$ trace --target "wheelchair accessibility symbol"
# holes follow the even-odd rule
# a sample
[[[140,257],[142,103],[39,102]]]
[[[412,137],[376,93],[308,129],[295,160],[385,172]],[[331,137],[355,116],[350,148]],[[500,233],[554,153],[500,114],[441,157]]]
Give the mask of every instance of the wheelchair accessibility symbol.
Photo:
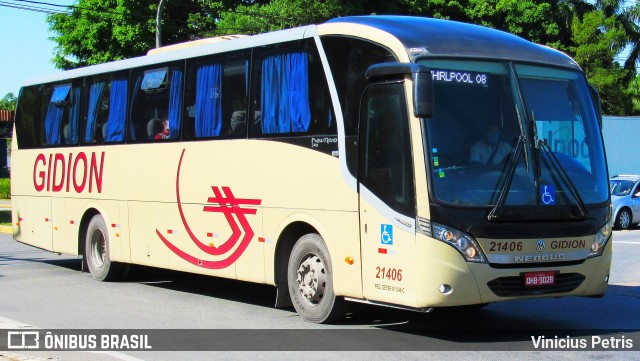
[[[393,245],[393,230],[392,225],[388,224],[381,224],[381,233],[380,238],[381,244],[388,245]]]
[[[555,189],[553,185],[546,185],[542,184],[544,185],[540,185],[540,190],[541,202],[545,205],[554,205],[556,204],[555,195]]]

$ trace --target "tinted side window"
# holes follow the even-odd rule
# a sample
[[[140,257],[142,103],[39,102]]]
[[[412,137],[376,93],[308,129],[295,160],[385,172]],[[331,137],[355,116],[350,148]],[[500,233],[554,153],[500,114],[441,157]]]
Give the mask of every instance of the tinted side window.
[[[90,144],[114,143],[124,141],[128,99],[128,72],[122,72],[115,74],[96,76],[87,79],[85,90],[85,95],[86,103],[83,107],[86,115],[85,122],[81,130],[83,143]]]
[[[185,94],[186,109],[184,131],[183,138],[188,139],[227,138],[246,138],[248,70],[248,52],[242,51],[192,60],[187,63],[187,86]]]
[[[44,105],[43,110],[42,129],[44,133],[41,139],[42,146],[74,145],[78,143],[78,128],[80,120],[81,99],[82,89],[78,80],[74,83],[69,82],[50,84],[43,87],[43,95]]]
[[[327,135],[337,135],[334,115],[324,71],[316,47],[312,40],[301,41],[262,47],[255,50],[252,83],[252,113],[251,136],[258,137],[269,137]]]
[[[42,86],[37,85],[22,88],[20,93],[16,110],[15,123],[18,146],[21,149],[27,149],[39,147],[40,142],[43,99]]]
[[[321,40],[330,66],[341,104],[345,123],[347,163],[352,174],[356,177],[357,161],[357,147],[356,143],[358,131],[358,119],[361,96],[368,83],[364,75],[366,71],[371,65],[384,62],[398,61],[391,51],[379,45],[364,40],[340,36],[324,36]]]
[[[130,125],[128,131],[128,140],[135,142],[157,141],[180,138],[181,126],[183,115],[183,97],[184,77],[183,62],[171,64],[157,65],[149,68],[137,69],[132,72],[132,95]]]
[[[393,209],[409,217],[415,216],[415,198],[413,166],[408,123],[406,99],[402,82],[393,84],[375,85],[367,89],[362,102],[360,141],[360,182]]]

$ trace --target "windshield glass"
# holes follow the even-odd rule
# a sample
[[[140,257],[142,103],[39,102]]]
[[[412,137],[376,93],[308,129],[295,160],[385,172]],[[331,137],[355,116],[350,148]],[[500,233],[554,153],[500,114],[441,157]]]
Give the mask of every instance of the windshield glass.
[[[626,196],[630,194],[634,184],[634,182],[626,180],[610,180],[610,190],[612,195],[617,196]]]
[[[434,104],[433,118],[423,120],[427,162],[430,168],[432,193],[439,202],[473,206],[493,206],[502,196],[504,205],[574,205],[578,203],[593,204],[605,202],[608,196],[607,177],[601,139],[587,84],[580,73],[547,68],[518,65],[513,68],[507,63],[498,63],[437,60],[425,60],[420,62],[432,69]],[[534,134],[549,147],[543,147],[541,143],[534,147]],[[518,79],[511,69],[515,69]]]

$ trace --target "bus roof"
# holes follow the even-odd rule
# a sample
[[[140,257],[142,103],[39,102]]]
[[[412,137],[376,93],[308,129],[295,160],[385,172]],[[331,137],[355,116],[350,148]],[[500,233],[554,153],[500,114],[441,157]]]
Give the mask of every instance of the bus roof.
[[[536,44],[514,35],[501,31],[481,26],[452,21],[419,17],[383,15],[385,16],[357,16],[332,19],[326,23],[347,23],[358,24],[375,28],[386,32],[397,38],[406,48],[412,61],[422,57],[462,57],[480,59],[494,59],[541,63],[576,69],[580,69],[576,62],[564,53],[548,47]]]
[[[540,63],[576,69],[581,69],[570,57],[561,52],[548,47],[539,45],[505,32],[480,26],[452,21],[418,17],[386,16],[359,16],[336,18],[327,22],[328,24],[343,23],[372,27],[388,33],[398,39],[405,47],[411,60],[427,57],[458,57],[478,59],[496,59]],[[182,44],[171,49],[151,51],[149,55],[80,68],[33,78],[26,81],[25,86],[76,78],[184,59],[288,41],[311,37],[317,34],[317,25],[309,25],[296,28],[237,38],[229,41],[209,43],[201,41],[204,45],[190,47]]]

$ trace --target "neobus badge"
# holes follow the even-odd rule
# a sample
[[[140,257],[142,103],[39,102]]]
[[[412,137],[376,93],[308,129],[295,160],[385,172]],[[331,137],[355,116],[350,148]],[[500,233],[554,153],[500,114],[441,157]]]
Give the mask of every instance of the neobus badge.
[[[48,157],[41,153],[36,158],[33,171],[33,178],[34,188],[39,192],[45,191],[60,192],[64,189],[65,192],[75,191],[77,193],[81,193],[87,189],[89,193],[93,192],[94,186],[99,194],[102,190],[102,180],[105,152],[101,152],[99,161],[94,151],[89,158],[83,151],[75,155],[69,152],[68,157],[61,153],[49,154]]]

